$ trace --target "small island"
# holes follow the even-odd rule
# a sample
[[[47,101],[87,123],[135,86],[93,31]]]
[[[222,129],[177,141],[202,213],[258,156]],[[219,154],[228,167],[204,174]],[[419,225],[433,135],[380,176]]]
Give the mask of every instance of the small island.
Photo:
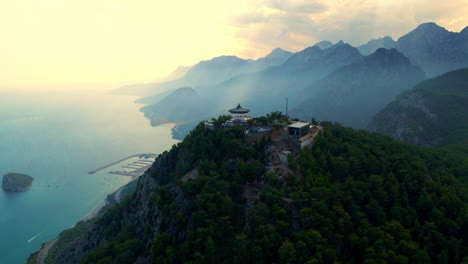
[[[31,188],[33,180],[34,180],[33,177],[24,174],[16,173],[8,173],[4,175],[3,176],[2,187],[5,192],[16,192],[25,191]]]

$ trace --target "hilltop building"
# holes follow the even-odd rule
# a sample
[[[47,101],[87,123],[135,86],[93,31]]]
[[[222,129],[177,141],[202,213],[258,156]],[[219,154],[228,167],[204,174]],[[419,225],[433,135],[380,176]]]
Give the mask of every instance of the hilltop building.
[[[237,123],[237,124],[246,125],[247,123],[247,121],[251,118],[247,115],[250,111],[251,110],[241,107],[239,103],[238,106],[235,108],[229,110],[230,116],[231,114],[232,118],[233,119],[226,121],[225,126],[231,126]]]
[[[288,132],[289,134],[298,138],[304,137],[310,133],[310,123],[306,122],[297,122],[288,126]]]
[[[248,118],[247,114],[251,111],[250,110],[242,107],[241,107],[239,103],[238,106],[235,108],[229,110],[229,111],[232,116],[234,120],[242,120]]]

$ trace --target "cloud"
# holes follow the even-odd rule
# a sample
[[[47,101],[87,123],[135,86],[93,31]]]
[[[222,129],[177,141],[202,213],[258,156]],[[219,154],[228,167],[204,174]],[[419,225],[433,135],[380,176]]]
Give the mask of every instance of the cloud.
[[[319,1],[309,1],[309,2],[297,0],[286,1],[284,0],[265,0],[265,6],[269,8],[278,10],[286,12],[301,13],[305,13],[309,14],[314,13],[319,13],[323,12],[327,10],[327,6]]]
[[[458,31],[464,28],[468,23],[468,7],[465,0],[439,1],[415,0],[410,1],[404,0],[387,1],[383,0],[295,0],[288,1],[284,0],[254,0],[250,2],[256,11],[251,11],[239,14],[231,20],[233,26],[237,28],[236,37],[244,40],[247,44],[248,49],[245,53],[254,54],[261,53],[249,50],[256,47],[272,49],[276,47],[280,47],[294,51],[300,50],[313,44],[318,41],[327,40],[334,42],[342,40],[356,46],[366,43],[370,39],[389,35],[396,39],[410,31],[422,23],[432,21],[453,31]]]
[[[178,65],[190,65],[199,61],[222,55],[235,55],[245,58],[258,58],[278,47],[292,51],[298,51],[325,39],[334,42],[342,40],[353,45],[361,45],[371,39],[389,35],[396,39],[422,23],[432,21],[452,31],[459,31],[468,25],[468,6],[465,0],[438,1],[434,0],[239,0],[159,1],[147,0],[129,1],[125,0],[105,1],[84,0],[78,1],[45,0],[41,1],[16,0],[2,2],[0,10],[0,42],[2,46],[0,53],[0,70],[3,74],[0,83],[0,87],[54,85],[58,87],[70,83],[102,83],[145,82],[169,72]]]

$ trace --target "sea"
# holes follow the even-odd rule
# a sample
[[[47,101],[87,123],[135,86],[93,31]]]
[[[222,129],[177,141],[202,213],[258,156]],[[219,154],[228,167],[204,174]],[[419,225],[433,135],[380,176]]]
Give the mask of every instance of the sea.
[[[40,248],[43,243],[53,239],[62,231],[72,227],[110,194],[130,181],[130,177],[109,174],[107,169],[91,175],[87,172],[131,155],[142,153],[161,153],[179,141],[172,139],[170,126],[151,127],[149,122],[138,109],[143,105],[134,104],[137,97],[129,96],[113,95],[108,92],[80,91],[21,92],[0,92],[0,176],[9,172],[23,173],[32,176],[34,180],[32,188],[24,192],[14,193],[7,193],[0,190],[0,263],[9,264],[24,263],[29,255]]]

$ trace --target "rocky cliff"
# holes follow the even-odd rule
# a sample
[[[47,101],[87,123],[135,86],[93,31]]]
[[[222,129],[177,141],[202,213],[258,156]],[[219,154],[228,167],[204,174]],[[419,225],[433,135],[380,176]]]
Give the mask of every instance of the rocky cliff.
[[[155,162],[152,167],[148,170],[140,177],[135,195],[112,208],[98,221],[95,220],[94,224],[88,225],[86,230],[79,235],[68,241],[66,234],[61,234],[58,243],[53,247],[49,253],[49,262],[66,264],[79,263],[91,252],[98,247],[109,245],[115,235],[112,230],[113,228],[120,229],[121,226],[130,227],[136,236],[147,246],[153,244],[160,232],[162,225],[166,228],[165,232],[181,240],[185,239],[187,232],[182,232],[176,229],[177,215],[169,216],[164,214],[154,198],[154,194],[160,186],[155,178],[151,176],[152,170],[164,170],[160,163],[166,158],[162,157],[160,160]],[[184,212],[190,202],[185,197],[178,186],[174,184],[170,184],[167,189],[175,198],[176,211]],[[142,255],[133,263],[150,263],[149,256]]]

